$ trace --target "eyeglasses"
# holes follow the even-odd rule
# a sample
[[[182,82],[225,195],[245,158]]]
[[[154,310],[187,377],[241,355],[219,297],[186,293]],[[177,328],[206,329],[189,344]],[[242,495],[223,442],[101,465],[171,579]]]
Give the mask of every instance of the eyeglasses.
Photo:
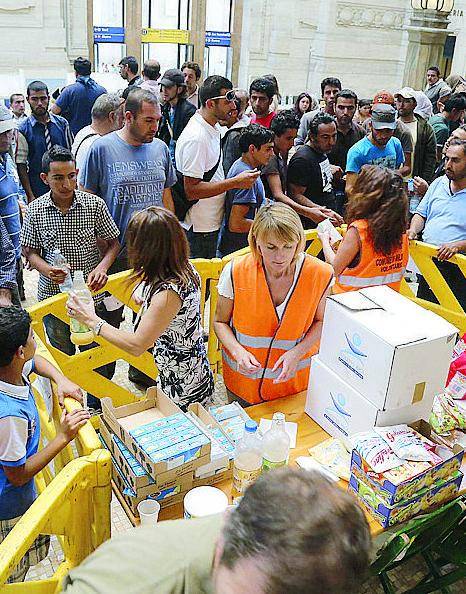
[[[236,97],[236,94],[235,94],[238,89],[234,89],[227,91],[226,95],[221,96],[217,96],[212,98],[208,98],[211,100],[215,100],[224,99],[230,102],[234,101]]]

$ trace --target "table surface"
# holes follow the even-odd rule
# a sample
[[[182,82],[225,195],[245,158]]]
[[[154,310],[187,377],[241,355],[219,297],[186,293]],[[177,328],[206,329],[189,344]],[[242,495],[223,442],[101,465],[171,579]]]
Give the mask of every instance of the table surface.
[[[290,450],[289,464],[294,466],[296,457],[309,455],[308,449],[327,439],[329,435],[303,411],[307,393],[303,392],[294,396],[274,400],[250,407],[246,409],[249,416],[258,422],[262,418],[272,418],[274,412],[283,412],[286,416],[286,420],[297,423],[298,427],[296,448]],[[183,517],[183,504],[179,503],[160,510],[159,520],[177,519]],[[372,535],[377,535],[383,531],[383,527],[366,513]],[[232,480],[226,480],[213,485],[225,491],[231,502],[231,494]],[[339,485],[346,490],[348,484],[340,479]]]

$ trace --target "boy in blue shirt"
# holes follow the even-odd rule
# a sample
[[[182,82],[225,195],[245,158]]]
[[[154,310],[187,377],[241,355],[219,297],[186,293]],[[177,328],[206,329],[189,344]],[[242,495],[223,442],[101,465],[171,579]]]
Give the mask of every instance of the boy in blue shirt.
[[[32,504],[37,496],[33,479],[76,435],[78,431],[90,418],[87,410],[79,409],[68,413],[63,411],[56,436],[39,452],[40,428],[38,411],[28,377],[32,372],[52,380],[56,383],[59,402],[61,407],[66,396],[82,401],[81,390],[48,361],[35,353],[36,346],[31,326],[31,319],[28,313],[20,308],[12,306],[0,308],[0,542],[4,539],[20,518]],[[10,582],[23,581],[29,567],[47,556],[49,537],[41,535],[34,543],[8,580]]]
[[[218,252],[219,258],[248,246],[248,234],[256,214],[265,201],[265,192],[262,180],[259,176],[249,189],[236,189],[228,190],[226,195],[224,220],[220,233]],[[256,170],[267,165],[274,153],[274,133],[266,128],[258,124],[251,124],[242,130],[239,140],[239,146],[242,156],[233,163],[227,175],[227,180],[235,177],[245,171]]]

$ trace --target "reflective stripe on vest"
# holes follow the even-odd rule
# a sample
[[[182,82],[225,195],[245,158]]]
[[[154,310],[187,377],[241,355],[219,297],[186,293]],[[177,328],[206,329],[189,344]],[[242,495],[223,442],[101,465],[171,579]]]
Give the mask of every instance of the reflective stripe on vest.
[[[282,367],[274,371],[270,368],[266,368],[265,370],[262,368],[257,371],[249,373],[243,371],[239,369],[237,364],[235,360],[234,361],[224,349],[223,352],[223,357],[224,361],[232,370],[249,379],[259,380],[263,378],[266,379],[276,379],[282,372]],[[310,367],[311,362],[311,358],[310,357],[303,359],[299,362],[297,367],[297,371]]]
[[[365,287],[389,284],[399,282],[404,278],[405,268],[402,268],[399,272],[373,277],[360,277],[345,275],[341,275],[337,277],[337,282],[342,285],[356,287]]]
[[[303,336],[296,340],[287,340],[283,339],[279,340],[264,336],[253,336],[234,330],[237,341],[244,347],[269,349],[269,347],[284,350],[290,350],[303,340]]]

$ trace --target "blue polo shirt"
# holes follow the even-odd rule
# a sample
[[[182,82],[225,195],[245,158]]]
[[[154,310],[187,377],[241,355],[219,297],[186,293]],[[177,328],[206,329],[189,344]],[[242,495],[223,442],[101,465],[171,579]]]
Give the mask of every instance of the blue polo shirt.
[[[15,165],[7,152],[0,155],[0,215],[8,232],[11,241],[15,249],[16,257],[19,260],[21,254],[20,237],[21,228],[20,211],[18,202],[19,198],[19,180]]]
[[[37,497],[33,478],[24,485],[19,487],[13,486],[8,480],[4,470],[5,466],[15,467],[24,465],[27,459],[38,451],[40,432],[39,415],[28,377],[34,369],[33,359],[25,364],[23,371],[24,385],[18,386],[0,381],[0,520],[6,520],[18,517],[24,514]]]
[[[33,193],[36,198],[44,194],[49,191],[49,187],[39,178],[42,171],[42,158],[47,149],[45,134],[45,125],[37,121],[35,117],[32,115],[20,123],[18,127],[19,132],[25,137],[28,147],[28,153],[27,158],[29,179]],[[65,118],[49,113],[50,120],[46,125],[49,131],[51,146],[56,145],[62,146],[71,150],[73,139],[67,120]]]
[[[440,245],[451,242],[458,241],[464,241],[466,238],[466,189],[456,192],[452,192],[450,185],[450,181],[445,175],[433,181],[424,197],[417,208],[416,213],[422,216],[425,220],[425,226],[423,232],[423,241],[435,245]]]
[[[88,76],[78,76],[76,82],[64,88],[57,100],[55,104],[61,108],[61,115],[68,120],[73,135],[75,135],[83,128],[91,123],[91,110],[96,99],[101,95],[107,92],[105,88],[97,83]]]

